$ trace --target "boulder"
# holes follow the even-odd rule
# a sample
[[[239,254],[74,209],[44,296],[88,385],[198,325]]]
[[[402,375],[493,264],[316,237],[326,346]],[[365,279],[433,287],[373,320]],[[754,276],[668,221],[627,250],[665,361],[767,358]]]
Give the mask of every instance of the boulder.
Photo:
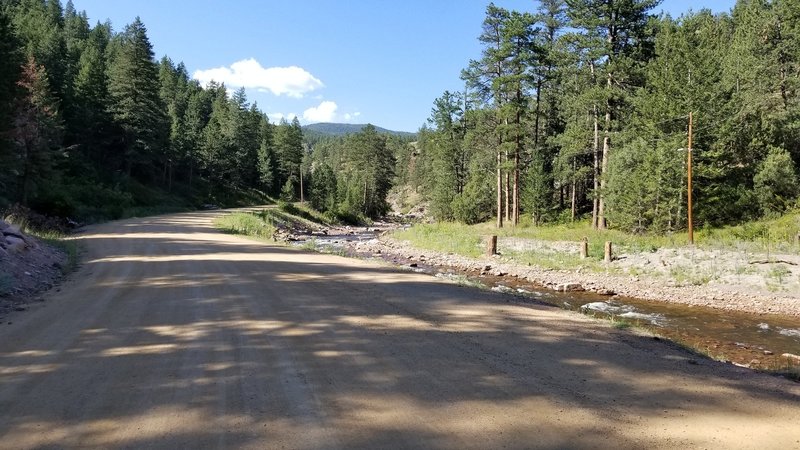
[[[26,242],[22,239],[13,235],[6,235],[5,238],[6,245],[6,249],[11,253],[23,251],[27,246]]]
[[[24,241],[28,241],[26,237],[20,230],[18,226],[12,225],[8,225],[6,229],[2,230],[2,234],[8,237],[14,237]]]
[[[785,353],[780,356],[785,359],[789,362],[793,364],[800,364],[800,356],[798,355],[793,354],[789,353]]]
[[[584,291],[583,286],[579,283],[573,282],[569,282],[571,283],[566,283],[558,285],[556,290],[563,292],[579,292]]]
[[[0,220],[0,232],[1,232],[9,228],[10,226],[8,223],[2,220]]]

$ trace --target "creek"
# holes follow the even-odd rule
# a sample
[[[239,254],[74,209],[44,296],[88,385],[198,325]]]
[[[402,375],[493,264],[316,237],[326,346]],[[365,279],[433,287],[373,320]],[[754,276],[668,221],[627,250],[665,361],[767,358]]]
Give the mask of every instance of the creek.
[[[374,228],[338,229],[336,234],[314,237],[313,244],[317,250],[328,251],[363,258],[379,258],[388,262],[408,267],[411,263],[414,271],[456,280],[469,279],[493,290],[517,296],[520,300],[547,304],[639,327],[713,358],[760,370],[787,371],[787,359],[780,356],[785,353],[800,354],[800,318],[768,314],[762,315],[675,303],[659,302],[619,296],[610,297],[588,292],[576,292],[562,293],[543,288],[520,278],[493,275],[474,271],[465,271],[447,267],[430,266],[417,261],[412,262],[391,254],[360,253],[355,244],[375,239],[378,235]]]

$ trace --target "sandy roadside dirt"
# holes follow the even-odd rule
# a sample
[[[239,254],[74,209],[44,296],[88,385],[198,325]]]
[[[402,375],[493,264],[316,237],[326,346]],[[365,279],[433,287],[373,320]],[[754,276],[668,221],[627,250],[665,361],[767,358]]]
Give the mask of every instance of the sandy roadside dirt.
[[[796,419],[800,411],[800,384],[695,357],[665,342],[615,329],[578,314],[525,303],[505,295],[458,286],[426,275],[404,272],[363,261],[272,246],[218,233],[210,223],[221,212],[213,211],[116,222],[89,228],[79,237],[87,247],[86,262],[58,292],[50,292],[28,311],[11,314],[0,327],[0,448],[527,448],[800,448]]]

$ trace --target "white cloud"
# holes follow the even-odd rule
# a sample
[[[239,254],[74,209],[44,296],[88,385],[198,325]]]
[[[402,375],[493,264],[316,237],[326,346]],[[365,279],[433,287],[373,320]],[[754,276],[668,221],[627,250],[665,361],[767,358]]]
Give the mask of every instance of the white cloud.
[[[347,122],[349,122],[355,119],[361,115],[361,113],[359,112],[356,112],[352,113],[348,113],[344,114],[344,120]]]
[[[303,112],[303,119],[309,122],[333,122],[336,117],[336,111],[338,107],[336,103],[332,101],[323,101],[316,107],[309,108]]]
[[[285,95],[296,98],[301,98],[307,93],[323,87],[323,83],[306,70],[297,66],[264,68],[257,60],[252,58],[235,62],[229,67],[221,67],[204,70],[196,70],[192,76],[206,86],[212,81],[224,83],[229,86],[242,87],[270,92],[276,96]]]

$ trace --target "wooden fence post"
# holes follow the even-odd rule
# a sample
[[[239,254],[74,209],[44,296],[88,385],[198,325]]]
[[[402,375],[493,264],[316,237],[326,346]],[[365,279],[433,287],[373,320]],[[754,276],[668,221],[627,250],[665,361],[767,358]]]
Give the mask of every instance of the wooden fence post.
[[[605,244],[605,251],[604,260],[607,264],[611,262],[613,258],[612,251],[612,242],[610,241],[606,241]]]
[[[496,235],[486,236],[486,241],[487,245],[486,250],[487,255],[490,256],[497,254],[497,237]]]
[[[580,257],[585,260],[588,256],[588,238],[584,237],[582,240],[580,247]]]

